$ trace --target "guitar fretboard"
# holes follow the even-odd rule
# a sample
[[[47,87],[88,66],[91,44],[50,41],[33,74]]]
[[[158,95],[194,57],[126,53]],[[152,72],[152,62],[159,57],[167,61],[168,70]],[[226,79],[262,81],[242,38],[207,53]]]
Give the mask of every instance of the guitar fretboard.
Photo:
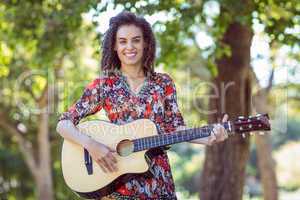
[[[210,136],[211,133],[213,129],[213,125],[208,125],[210,126],[206,126],[199,128],[195,128],[182,130],[167,134],[163,134],[147,137],[132,140],[134,144],[134,152],[142,151],[147,149],[159,147],[183,142],[206,137]],[[231,131],[230,122],[226,122],[221,124],[229,133]]]

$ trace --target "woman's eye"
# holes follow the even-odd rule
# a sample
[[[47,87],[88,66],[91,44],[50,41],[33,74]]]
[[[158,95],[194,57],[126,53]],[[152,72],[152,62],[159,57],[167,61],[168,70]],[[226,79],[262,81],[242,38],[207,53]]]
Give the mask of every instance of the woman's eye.
[[[125,42],[127,41],[121,41],[118,43],[123,44],[127,43]]]
[[[135,40],[133,40],[133,42],[138,43],[141,41],[138,39]]]

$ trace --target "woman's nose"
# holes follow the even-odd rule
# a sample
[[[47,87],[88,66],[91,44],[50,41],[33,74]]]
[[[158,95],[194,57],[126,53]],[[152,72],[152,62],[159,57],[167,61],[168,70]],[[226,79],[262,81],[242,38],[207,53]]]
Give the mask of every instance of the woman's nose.
[[[132,42],[128,42],[126,46],[127,49],[133,49],[134,47],[133,43]]]

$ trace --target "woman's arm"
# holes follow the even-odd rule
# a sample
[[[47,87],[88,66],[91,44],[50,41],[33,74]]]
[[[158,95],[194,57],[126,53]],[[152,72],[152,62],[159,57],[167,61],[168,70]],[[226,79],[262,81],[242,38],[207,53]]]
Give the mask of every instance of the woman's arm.
[[[94,140],[86,135],[81,133],[75,126],[83,118],[87,116],[95,113],[102,109],[104,96],[101,92],[101,86],[100,88],[101,79],[96,79],[88,85],[85,89],[80,99],[68,109],[68,111],[64,113],[60,116],[59,121],[56,128],[57,132],[65,139],[78,144],[86,148],[91,155],[93,159],[97,162],[104,172],[112,172],[117,170],[116,165],[116,160],[112,153],[112,152],[116,151],[103,144],[98,142]]]
[[[89,147],[91,142],[91,140],[87,135],[80,133],[80,132],[75,126],[71,120],[60,120],[57,125],[56,130],[63,138],[73,142],[79,144],[85,148]]]

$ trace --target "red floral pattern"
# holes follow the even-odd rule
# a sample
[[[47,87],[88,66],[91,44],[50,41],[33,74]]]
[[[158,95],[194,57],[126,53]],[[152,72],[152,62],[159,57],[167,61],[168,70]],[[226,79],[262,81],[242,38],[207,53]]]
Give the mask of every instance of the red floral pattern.
[[[68,111],[63,113],[58,120],[68,119],[72,121],[76,126],[82,118],[95,113],[103,108],[111,122],[117,124],[123,124],[128,123],[137,119],[147,118],[153,121],[157,126],[159,133],[168,134],[176,130],[177,127],[185,124],[177,104],[176,89],[173,81],[169,75],[161,73],[155,73],[147,77],[141,90],[136,94],[131,91],[126,78],[118,70],[116,73],[98,78],[88,84],[79,100],[70,107]],[[150,162],[150,170],[154,176],[150,177],[138,176],[119,187],[113,194],[118,199],[123,199],[135,197],[137,199],[176,199],[176,195],[172,176],[167,154],[166,153],[154,156]]]

